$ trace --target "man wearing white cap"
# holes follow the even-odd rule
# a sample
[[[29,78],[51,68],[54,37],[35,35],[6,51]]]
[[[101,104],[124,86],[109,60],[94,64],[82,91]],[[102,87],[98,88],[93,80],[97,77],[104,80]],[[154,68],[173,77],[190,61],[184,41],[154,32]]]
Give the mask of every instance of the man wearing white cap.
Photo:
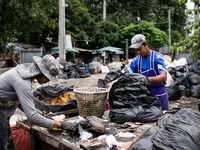
[[[166,82],[167,78],[167,73],[163,55],[155,51],[149,49],[149,46],[147,42],[146,43],[146,38],[145,36],[141,34],[136,34],[131,40],[131,44],[130,48],[133,48],[138,55],[134,58],[133,59],[130,64],[130,67],[127,73],[138,73],[143,74],[143,75],[148,77],[148,78],[151,83],[151,92],[152,94],[157,96],[159,99],[162,105],[162,110],[167,110],[169,109],[168,104],[168,96],[165,87]]]
[[[36,56],[33,57],[34,63],[21,64],[10,70],[0,75],[0,150],[14,149],[14,146],[7,118],[8,114],[6,115],[8,106],[12,103],[18,100],[22,107],[27,117],[29,122],[36,125],[48,128],[53,128],[60,127],[65,128],[65,123],[55,121],[47,118],[42,115],[41,114],[40,110],[36,109],[34,102],[35,97],[33,95],[31,83],[35,78],[40,84],[45,83],[49,81],[56,82],[58,81],[57,76],[59,73],[59,64],[52,55],[45,55],[43,58]],[[13,147],[8,147],[11,145]]]

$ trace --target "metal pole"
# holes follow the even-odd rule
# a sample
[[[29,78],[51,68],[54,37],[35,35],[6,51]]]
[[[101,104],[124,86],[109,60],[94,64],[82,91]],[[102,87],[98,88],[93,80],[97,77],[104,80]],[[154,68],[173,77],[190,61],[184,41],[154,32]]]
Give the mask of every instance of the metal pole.
[[[103,0],[103,20],[106,20],[106,0]]]
[[[103,19],[105,22],[106,18],[106,0],[103,0]],[[106,62],[105,61],[106,51],[104,53],[104,65]],[[105,36],[104,38],[104,46],[105,44]]]
[[[169,47],[171,44],[171,25],[170,21],[171,23],[170,16],[170,8],[168,11],[168,20],[169,32],[168,30],[169,34]]]
[[[128,39],[126,39],[126,64],[128,64]]]
[[[59,36],[58,38],[59,42],[58,40],[59,44],[58,42],[59,52],[59,63],[62,64],[66,61],[65,45],[65,0],[59,0]]]

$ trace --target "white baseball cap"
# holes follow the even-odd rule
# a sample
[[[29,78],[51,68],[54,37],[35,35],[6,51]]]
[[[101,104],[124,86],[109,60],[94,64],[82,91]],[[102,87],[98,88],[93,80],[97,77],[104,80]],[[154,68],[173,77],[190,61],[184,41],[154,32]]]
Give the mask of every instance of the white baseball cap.
[[[138,49],[145,41],[146,43],[146,37],[145,36],[141,34],[138,34],[134,36],[131,40],[131,44],[130,48]]]

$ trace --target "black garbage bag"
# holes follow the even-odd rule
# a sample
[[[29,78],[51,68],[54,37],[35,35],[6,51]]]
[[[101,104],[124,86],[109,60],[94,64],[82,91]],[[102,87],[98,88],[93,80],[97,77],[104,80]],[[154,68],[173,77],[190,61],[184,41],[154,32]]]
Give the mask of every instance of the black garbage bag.
[[[198,85],[191,85],[191,96],[195,98],[200,98],[200,84],[196,84]]]
[[[176,73],[176,69],[172,67],[168,67],[170,68],[167,68],[167,70],[170,74],[171,75]]]
[[[58,75],[60,77],[66,79],[68,79],[68,74],[64,72],[63,73]]]
[[[119,77],[125,75],[119,70],[115,72],[111,72],[106,75],[104,79],[105,79],[109,82],[113,81],[119,78]]]
[[[163,128],[156,133],[156,136],[153,137],[153,142],[157,150],[158,149],[164,149],[162,150],[169,149],[189,149],[193,150],[196,149],[196,150],[200,148],[199,138],[200,138],[198,135],[200,135],[200,125],[194,121],[184,120],[176,120],[176,121],[164,125],[164,128]]]
[[[63,105],[59,104],[48,104],[42,101],[37,100],[39,99],[34,99],[35,106],[38,110],[42,111],[46,111],[47,113],[51,112],[55,113],[56,112],[65,111],[73,109],[76,109],[77,108],[77,104],[76,99],[71,99],[70,97],[70,101],[66,104],[61,104]]]
[[[189,66],[187,66],[187,69],[190,71],[188,72],[193,72],[199,75],[200,77],[200,64],[198,64],[197,62]]]
[[[176,82],[178,82],[178,84],[181,84],[186,86],[186,84],[184,76],[180,77],[176,77]]]
[[[193,110],[189,108],[184,108],[180,109],[170,110],[159,119],[157,125],[154,127],[152,127],[147,131],[134,143],[130,146],[128,150],[160,150],[189,149],[193,150],[194,149],[199,149],[200,145],[199,141],[200,131],[200,112]]]
[[[176,71],[181,72],[183,72],[181,73],[185,72],[185,66],[178,66],[177,68],[176,66]]]
[[[41,111],[51,112],[55,113],[54,112],[64,111],[77,108],[77,106],[76,99],[72,98],[70,98],[70,101],[66,104],[48,104],[44,102],[39,100],[40,99],[44,100],[48,100],[53,99],[59,96],[63,93],[67,91],[72,91],[76,88],[75,86],[57,85],[45,85],[47,86],[43,86],[37,89],[33,92],[34,97],[35,97],[34,101],[35,103],[35,107]]]
[[[175,76],[178,77],[182,77],[183,76],[183,72],[177,71],[176,72]]]
[[[67,74],[67,77],[70,78],[82,78],[89,77],[90,75],[89,71],[86,69],[82,67],[81,66],[79,63],[67,62],[66,62],[62,65],[64,66],[63,73],[63,74]],[[60,75],[64,77],[66,76],[62,75]]]
[[[189,95],[188,91],[190,91],[186,89],[188,88],[184,85],[179,85],[180,96],[184,96],[188,97]]]
[[[80,79],[81,78],[89,77],[90,76],[90,72],[86,69],[85,68],[76,66],[76,72],[80,75]]]
[[[164,127],[165,124],[171,123],[175,121],[176,120],[193,120],[200,124],[200,112],[199,112],[196,110],[194,110],[190,108],[178,108],[176,109],[171,109],[174,111],[169,110],[166,114],[162,115],[162,116],[158,121],[157,126],[162,127],[160,128]]]
[[[153,126],[155,127],[152,127],[145,132],[135,143],[131,144],[131,146],[126,150],[154,150],[154,146],[152,142],[152,138],[158,130],[159,130],[161,129],[157,126]]]
[[[59,96],[63,93],[68,90],[70,91],[74,91],[72,90],[78,87],[73,86],[59,85],[44,85],[46,86],[41,86],[41,87],[36,89],[33,93],[34,97],[38,99],[47,100],[53,99]]]
[[[175,81],[176,81],[176,77],[175,74],[171,74],[172,79]]]
[[[144,122],[152,122],[158,120],[158,119],[162,114],[161,104],[158,98],[150,93],[151,88],[150,87],[150,83],[147,77],[137,73],[131,73],[120,77],[118,81],[114,83],[109,93],[109,103],[111,107],[110,114],[109,114],[111,121],[119,123],[123,123],[128,121],[137,122],[135,121]]]
[[[102,122],[101,119],[95,116],[89,116],[87,117],[86,118],[86,122],[89,124],[87,128],[88,131],[96,132],[102,134],[105,132],[105,126]]]
[[[105,79],[99,79],[98,82],[97,87],[102,88],[107,88],[109,86],[106,84],[110,83]]]
[[[193,85],[200,84],[200,75],[197,74],[193,72],[188,72],[187,75],[187,77],[189,81],[189,83]]]
[[[98,87],[105,88],[107,88],[107,84],[110,82],[115,80],[119,78],[119,77],[125,75],[119,70],[115,72],[110,72],[106,75],[104,79],[99,79],[98,82]]]
[[[200,137],[200,112],[187,108],[183,108],[185,109],[181,109],[172,115],[163,116],[158,122],[158,125],[160,128],[152,138],[152,142],[154,143],[155,149],[164,149],[162,150],[169,149],[195,149],[199,149],[200,147],[199,139]]]
[[[166,90],[168,94],[168,100],[176,100],[180,99],[180,98],[179,83],[177,81],[173,83],[168,87],[166,87]]]

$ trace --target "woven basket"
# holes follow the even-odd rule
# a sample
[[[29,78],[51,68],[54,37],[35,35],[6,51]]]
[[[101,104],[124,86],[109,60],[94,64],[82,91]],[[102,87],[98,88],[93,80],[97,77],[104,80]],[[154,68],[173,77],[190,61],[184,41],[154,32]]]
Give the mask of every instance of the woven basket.
[[[102,117],[102,116],[104,112],[107,98],[108,90],[109,89],[104,88],[86,87],[82,87],[84,88],[80,88],[74,89],[75,95],[77,102],[79,115],[83,117],[92,116]]]

